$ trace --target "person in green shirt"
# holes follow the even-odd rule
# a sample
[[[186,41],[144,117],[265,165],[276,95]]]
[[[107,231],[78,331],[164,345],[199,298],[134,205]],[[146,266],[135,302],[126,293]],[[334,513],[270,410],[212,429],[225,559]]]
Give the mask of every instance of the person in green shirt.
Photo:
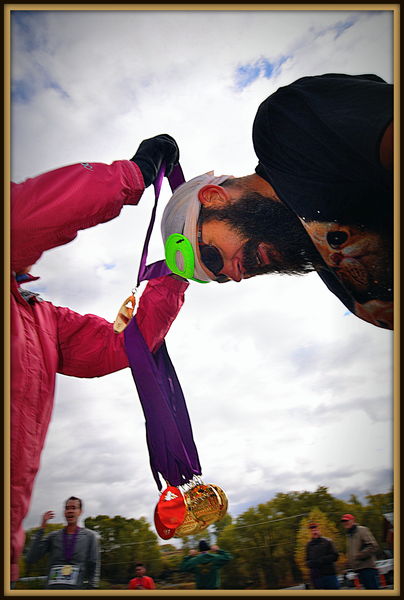
[[[195,549],[191,549],[188,556],[184,558],[180,566],[180,571],[192,572],[195,576],[196,589],[220,589],[220,569],[229,561],[234,557],[231,554],[221,549],[216,545],[209,546],[205,540],[199,541],[199,554]]]

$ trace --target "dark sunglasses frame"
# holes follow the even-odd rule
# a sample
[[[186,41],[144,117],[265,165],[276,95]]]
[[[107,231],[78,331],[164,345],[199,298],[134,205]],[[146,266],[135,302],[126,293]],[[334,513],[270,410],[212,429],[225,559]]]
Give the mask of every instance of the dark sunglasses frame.
[[[199,216],[197,224],[197,239],[202,261],[207,268],[216,276],[216,281],[220,283],[225,282],[230,280],[226,275],[220,273],[224,266],[224,262],[219,250],[214,246],[206,244],[202,239],[202,232],[201,228],[202,226],[201,219]],[[220,267],[210,265],[210,258],[212,254],[218,259],[217,263]]]

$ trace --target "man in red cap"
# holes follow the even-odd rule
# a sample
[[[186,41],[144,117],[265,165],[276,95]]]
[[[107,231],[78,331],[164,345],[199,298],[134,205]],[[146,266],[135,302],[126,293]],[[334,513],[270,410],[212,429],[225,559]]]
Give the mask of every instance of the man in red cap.
[[[338,553],[332,540],[328,538],[321,536],[320,528],[318,523],[311,522],[308,526],[311,536],[311,540],[307,543],[306,550],[306,561],[307,565],[310,569],[310,574],[314,589],[339,589],[340,587],[337,577],[334,563],[338,558]]]
[[[358,573],[359,580],[364,589],[379,589],[379,579],[375,561],[375,556],[378,549],[378,545],[371,531],[366,527],[356,524],[355,517],[351,514],[345,514],[341,517],[341,521],[347,533],[347,559],[348,567]]]

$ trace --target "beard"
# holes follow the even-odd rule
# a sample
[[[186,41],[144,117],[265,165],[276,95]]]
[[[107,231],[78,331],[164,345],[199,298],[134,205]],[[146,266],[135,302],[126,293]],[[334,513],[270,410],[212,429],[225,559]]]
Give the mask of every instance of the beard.
[[[321,258],[314,245],[296,215],[283,203],[257,193],[245,192],[241,198],[234,203],[221,209],[202,209],[201,217],[204,222],[212,219],[223,221],[248,240],[244,246],[243,266],[245,270],[245,278],[263,274],[274,273],[293,275],[302,275],[315,270],[317,265],[321,263]],[[261,264],[257,256],[258,248],[261,243],[266,244],[266,253],[270,260],[270,264]]]

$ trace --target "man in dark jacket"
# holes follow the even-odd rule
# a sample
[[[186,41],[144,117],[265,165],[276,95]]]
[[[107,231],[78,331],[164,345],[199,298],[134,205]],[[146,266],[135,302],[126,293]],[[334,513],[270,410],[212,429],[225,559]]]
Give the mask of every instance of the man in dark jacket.
[[[336,574],[334,562],[338,559],[338,553],[331,539],[321,536],[321,532],[318,523],[309,523],[309,529],[311,534],[311,538],[306,547],[306,560],[307,564],[310,569],[311,578],[314,588],[319,589],[339,589],[340,587]]]

